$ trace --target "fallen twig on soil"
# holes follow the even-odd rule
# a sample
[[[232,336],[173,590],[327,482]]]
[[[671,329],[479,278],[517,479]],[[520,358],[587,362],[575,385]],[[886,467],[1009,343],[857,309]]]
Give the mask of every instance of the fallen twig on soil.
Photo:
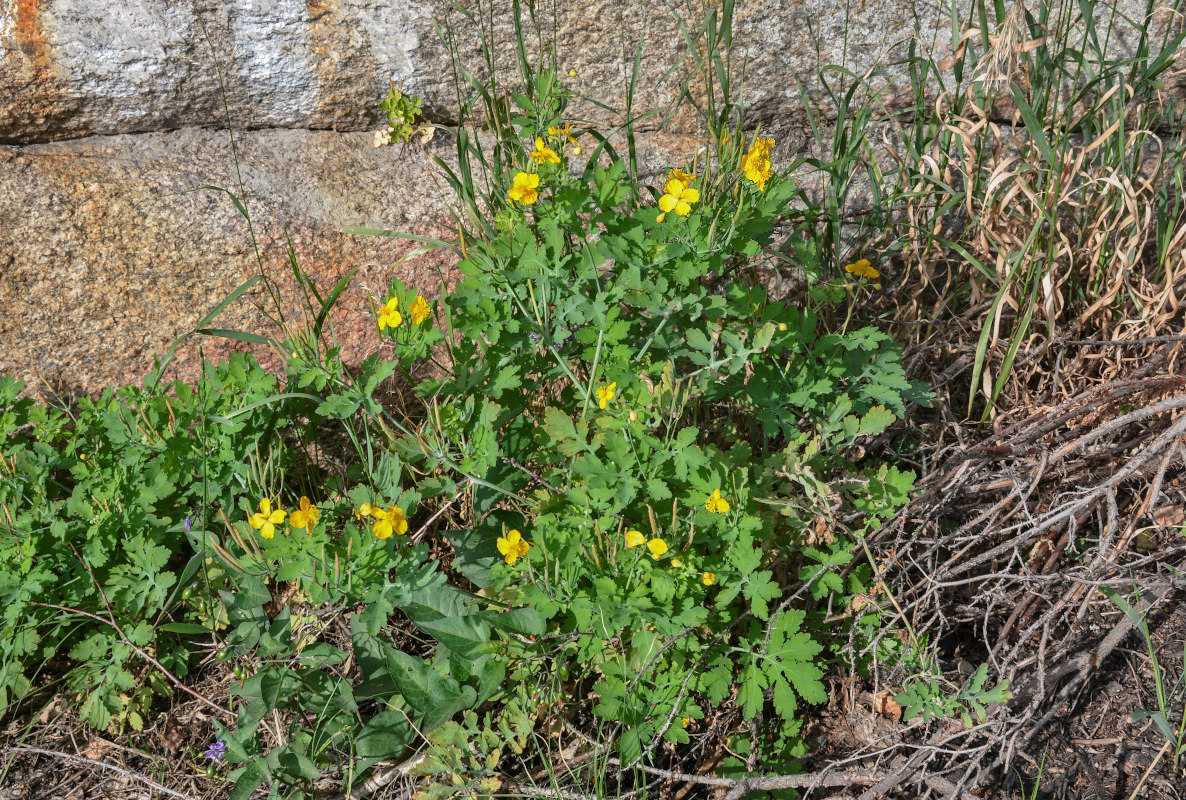
[[[166,795],[184,800],[196,800],[191,795],[179,793],[161,785],[151,779],[120,767],[105,762],[72,755],[56,751],[20,745],[0,747],[0,753],[20,756],[24,754],[41,755],[66,761],[80,766],[95,767],[117,773],[123,776],[149,786]]]

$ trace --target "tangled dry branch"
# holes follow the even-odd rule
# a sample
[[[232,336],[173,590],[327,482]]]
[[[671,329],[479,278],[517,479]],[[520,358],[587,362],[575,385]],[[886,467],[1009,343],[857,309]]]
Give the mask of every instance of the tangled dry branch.
[[[1126,377],[1102,382],[1058,404],[1036,410],[980,444],[936,453],[933,461],[945,466],[922,479],[920,495],[871,542],[879,554],[879,570],[895,601],[884,609],[935,641],[953,642],[963,658],[987,662],[999,678],[1011,681],[1012,699],[957,747],[949,743],[940,753],[928,742],[898,746],[927,753],[913,782],[920,790],[924,776],[937,772],[953,780],[953,793],[999,780],[1053,719],[1077,703],[1134,626],[1101,592],[1102,586],[1141,596],[1143,613],[1150,618],[1186,585],[1177,572],[1186,561],[1186,542],[1177,526],[1186,518],[1186,495],[1179,481],[1186,459],[1186,380],[1178,375],[1181,342],[1174,340]]]

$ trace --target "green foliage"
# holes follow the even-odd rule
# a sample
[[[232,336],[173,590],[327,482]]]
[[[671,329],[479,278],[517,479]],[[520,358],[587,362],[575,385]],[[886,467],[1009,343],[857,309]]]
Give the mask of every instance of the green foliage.
[[[203,551],[192,546],[220,509],[231,509],[250,479],[247,463],[269,447],[276,430],[288,423],[280,408],[262,402],[276,393],[276,382],[247,357],[236,355],[224,365],[210,368],[200,389],[179,383],[159,389],[126,388],[106,391],[96,401],[85,397],[70,414],[19,397],[23,385],[6,378],[0,380],[0,455],[6,464],[0,477],[0,601],[5,607],[0,648],[0,710],[29,691],[44,665],[66,657],[76,665],[65,676],[67,691],[79,701],[84,720],[98,728],[140,724],[129,708],[144,706],[134,675],[143,652],[155,650],[157,661],[181,677],[189,671],[189,653],[181,635],[160,626],[169,621],[198,620],[195,608],[181,599],[180,591],[205,565]],[[153,691],[168,692],[165,681],[152,681]]]
[[[660,741],[688,742],[681,719],[702,717],[701,703],[720,704],[733,694],[746,719],[762,714],[775,752],[794,751],[804,705],[822,702],[827,649],[811,601],[799,609],[780,602],[799,581],[809,582],[815,599],[864,591],[867,569],[839,578],[858,540],[905,501],[914,477],[882,462],[854,466],[848,459],[861,441],[884,432],[913,403],[928,403],[928,392],[905,378],[896,344],[874,327],[829,333],[818,313],[771,299],[753,269],[798,192],[791,180],[774,175],[761,191],[737,168],[682,179],[678,170],[648,187],[612,152],[575,169],[564,114],[569,95],[545,68],[530,82],[535,93],[513,96],[493,153],[473,159],[491,168],[486,202],[500,223],[462,230],[459,267],[464,277],[443,301],[451,357],[446,373],[417,386],[429,413],[416,438],[434,466],[457,465],[473,489],[473,528],[450,534],[462,571],[489,595],[537,610],[564,644],[511,639],[511,680],[542,674],[558,681],[575,669],[594,696],[592,712],[618,730],[617,747],[626,766],[648,757]],[[685,215],[658,205],[674,178],[699,188]],[[514,528],[532,545],[525,555],[499,562],[491,544]],[[482,205],[458,180],[463,206]],[[459,133],[459,148],[474,147]]]
[[[530,65],[519,30],[520,82],[510,93],[461,73],[479,92],[489,137],[478,143],[463,118],[456,130],[458,167],[441,164],[457,197],[455,252],[463,279],[432,303],[398,280],[373,304],[381,349],[352,370],[342,362],[328,314],[349,276],[324,297],[291,258],[312,325],[303,331],[284,322],[285,342],[207,328],[205,333],[277,345],[287,360],[283,377],[269,376],[247,355],[205,369],[201,382],[107,392],[70,416],[19,398],[20,385],[0,382],[0,597],[6,602],[0,651],[0,707],[44,686],[37,664],[65,663],[70,690],[88,723],[137,730],[169,684],[159,670],[184,679],[200,649],[215,649],[235,674],[227,719],[218,724],[234,799],[261,788],[307,798],[327,770],[341,770],[347,783],[427,743],[425,799],[496,793],[505,752],[522,753],[540,710],[596,716],[627,772],[652,758],[661,744],[683,745],[707,708],[732,704],[756,735],[734,751],[782,768],[807,751],[801,735],[806,708],[825,701],[823,677],[850,631],[871,638],[876,615],[829,621],[827,610],[869,590],[875,576],[853,553],[907,499],[915,476],[864,454],[864,447],[931,395],[904,375],[899,346],[875,326],[850,325],[872,284],[825,283],[818,263],[828,243],[801,224],[788,251],[813,277],[814,293],[804,307],[772,296],[763,272],[802,192],[771,165],[771,142],[747,131],[723,61],[711,61],[724,95],[710,104],[713,158],[650,179],[637,173],[629,124],[625,156],[613,150],[610,133],[578,128],[565,116],[571,96],[552,64]],[[393,141],[411,134],[420,105],[393,88],[384,104]],[[710,50],[727,44],[732,4],[706,18]],[[957,699],[975,713],[996,697],[981,674]],[[849,304],[842,324],[832,306]]]
[[[417,124],[417,118],[421,116],[421,98],[407,95],[392,85],[388,94],[380,106],[386,117],[388,128],[386,132],[388,143],[406,143],[411,139]]]
[[[945,681],[934,673],[925,673],[908,680],[902,690],[893,700],[903,708],[902,719],[908,721],[919,715],[925,722],[937,718],[959,717],[968,728],[987,719],[988,705],[1006,703],[1010,697],[1007,680],[988,687],[988,664],[982,664],[968,679],[964,686],[952,693],[945,685]]]
[[[1130,723],[1137,723],[1149,719],[1166,741],[1160,753],[1168,752],[1173,760],[1176,768],[1186,751],[1186,644],[1183,645],[1183,666],[1178,677],[1172,684],[1168,683],[1169,676],[1156,651],[1144,610],[1140,608],[1140,592],[1136,591],[1136,607],[1111,587],[1101,587],[1101,592],[1120,608],[1140,634],[1146,645],[1154,680],[1153,691],[1156,702],[1155,710],[1138,709],[1131,714]],[[1179,580],[1184,576],[1172,567],[1167,567]]]

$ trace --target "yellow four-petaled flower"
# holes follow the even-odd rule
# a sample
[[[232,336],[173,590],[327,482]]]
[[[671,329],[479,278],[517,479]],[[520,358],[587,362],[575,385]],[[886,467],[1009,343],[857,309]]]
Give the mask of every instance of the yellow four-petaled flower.
[[[389,506],[385,509],[372,508],[371,516],[376,520],[372,528],[374,535],[380,540],[389,538],[394,534],[402,535],[407,533],[409,526],[403,509],[397,506]]]
[[[519,172],[514,176],[512,188],[508,191],[508,200],[527,205],[534,204],[538,198],[538,188],[540,181],[539,175]]]
[[[264,498],[259,501],[259,512],[250,516],[248,522],[254,528],[260,531],[262,537],[266,539],[274,538],[275,525],[282,524],[287,513],[279,508],[273,509],[270,499]]]
[[[392,296],[380,310],[378,318],[378,325],[381,331],[388,327],[394,328],[399,327],[402,323],[402,316],[398,309],[398,298]]]
[[[677,178],[671,178],[665,186],[664,194],[660,198],[658,203],[663,215],[674,210],[678,216],[687,216],[691,210],[691,204],[697,202],[700,198],[699,192],[695,189],[688,186],[686,182]],[[685,173],[680,173],[689,178]]]
[[[320,511],[317,506],[310,501],[308,497],[301,495],[299,503],[299,509],[292,512],[289,518],[289,522],[292,527],[296,529],[305,529],[307,533],[311,535],[312,527],[320,519]]]
[[[520,532],[516,529],[509,530],[505,537],[500,537],[496,543],[497,549],[505,558],[506,564],[514,564],[518,559],[527,556],[531,544],[523,539]]]
[[[716,582],[716,576],[714,572],[709,571],[705,571],[702,575],[702,583],[706,586],[713,586]]]

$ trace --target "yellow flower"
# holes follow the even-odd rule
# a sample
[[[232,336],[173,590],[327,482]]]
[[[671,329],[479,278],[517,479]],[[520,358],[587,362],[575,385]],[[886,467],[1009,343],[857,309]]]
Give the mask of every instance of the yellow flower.
[[[300,496],[300,508],[292,513],[289,518],[290,525],[294,528],[299,529],[306,529],[307,534],[311,534],[311,530],[313,526],[320,518],[320,510],[305,496]]]
[[[702,575],[702,582],[706,587],[714,585],[716,582],[716,577],[715,573],[709,571],[705,571]]]
[[[519,172],[513,178],[513,186],[508,193],[508,200],[518,202],[524,205],[530,205],[536,202],[538,198],[538,188],[540,181],[539,175]]]
[[[392,297],[386,303],[380,310],[378,321],[378,325],[381,331],[387,327],[397,328],[402,324],[402,316],[397,309],[398,305],[398,298]]]
[[[742,159],[741,166],[746,175],[747,179],[756,184],[760,192],[764,190],[765,184],[773,175],[769,156],[774,143],[773,139],[756,138],[752,144],[748,152]]]
[[[646,544],[646,538],[640,531],[634,530],[628,530],[625,535],[626,546],[628,549]]]
[[[706,508],[711,512],[723,514],[729,511],[730,505],[727,500],[723,498],[719,489],[714,489],[712,493],[706,500]]]
[[[560,163],[560,158],[553,150],[546,145],[541,137],[536,137],[535,144],[536,149],[531,152],[530,156],[539,163]]]
[[[377,520],[373,527],[373,532],[377,539],[389,539],[393,533],[403,536],[408,530],[409,526],[402,508],[395,506],[390,506],[385,510],[373,509],[372,514]]]
[[[363,503],[355,513],[356,520],[361,520],[361,519],[372,515],[375,510],[369,503]]]
[[[500,537],[496,543],[498,551],[505,556],[505,560],[507,564],[514,564],[516,560],[527,555],[530,547],[530,543],[522,539],[521,533],[517,529],[513,529],[506,533],[506,537]]]
[[[700,198],[699,192],[695,189],[689,187],[683,182],[673,178],[667,183],[664,194],[660,197],[659,206],[664,214],[673,210],[680,216],[687,216],[690,212],[692,203],[697,202]]]
[[[663,539],[656,537],[647,542],[647,547],[651,554],[652,559],[658,561],[660,557],[668,551],[668,546]]]
[[[616,392],[616,382],[611,382],[610,384],[599,387],[595,393],[599,404],[599,408],[603,410],[607,408],[607,404],[614,399]]]
[[[687,729],[691,721],[691,717],[683,717],[681,721],[683,729]]]
[[[756,155],[768,159],[774,145],[774,140],[771,138],[764,138],[758,137],[751,144],[749,155]]]
[[[572,123],[566,123],[563,127],[549,126],[548,131],[549,136],[559,141],[563,140],[564,149],[573,155],[579,156],[582,151],[581,147],[575,138],[571,134],[573,127]]]
[[[784,332],[788,329],[786,323],[781,323],[781,321],[778,325],[778,329],[780,332]]]
[[[273,511],[270,499],[264,498],[259,503],[259,512],[250,516],[248,521],[251,526],[260,531],[263,538],[270,539],[274,537],[275,525],[280,524],[284,521],[286,513],[278,507]]]
[[[857,277],[862,278],[875,279],[879,277],[879,272],[870,263],[868,259],[862,258],[855,262],[845,266],[845,270]]]
[[[577,77],[577,71],[574,69],[570,69],[568,73],[569,77],[573,78]]]
[[[412,304],[411,309],[412,320],[414,324],[419,325],[432,314],[429,304],[422,296],[418,295]]]
[[[671,560],[671,566],[675,568],[682,568],[683,564],[682,559],[677,557]]]
[[[687,173],[677,168],[671,170],[668,175],[668,181],[677,180],[687,186],[696,179],[696,176]]]

